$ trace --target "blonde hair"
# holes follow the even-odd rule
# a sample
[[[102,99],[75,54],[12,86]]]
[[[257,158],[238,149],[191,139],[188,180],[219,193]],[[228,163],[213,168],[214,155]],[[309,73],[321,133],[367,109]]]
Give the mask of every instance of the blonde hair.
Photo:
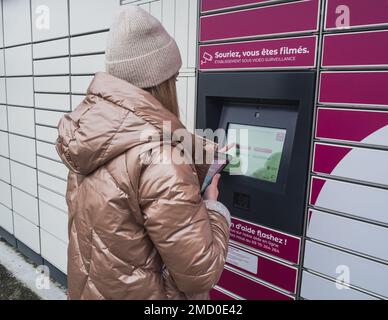
[[[158,85],[150,88],[144,89],[147,91],[158,100],[161,104],[178,118],[179,118],[179,108],[177,94],[176,83],[178,74],[177,74],[169,79]]]

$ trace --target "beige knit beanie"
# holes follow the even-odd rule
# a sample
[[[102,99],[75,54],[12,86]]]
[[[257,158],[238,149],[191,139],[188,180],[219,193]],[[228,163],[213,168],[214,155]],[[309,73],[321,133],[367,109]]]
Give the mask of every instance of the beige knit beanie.
[[[175,41],[167,32],[158,20],[144,10],[136,6],[124,5],[120,9],[114,19],[108,35],[106,54],[106,71],[110,74],[116,77],[127,81],[140,88],[149,88],[158,85],[167,80],[177,73],[182,66],[182,62],[179,50]]]

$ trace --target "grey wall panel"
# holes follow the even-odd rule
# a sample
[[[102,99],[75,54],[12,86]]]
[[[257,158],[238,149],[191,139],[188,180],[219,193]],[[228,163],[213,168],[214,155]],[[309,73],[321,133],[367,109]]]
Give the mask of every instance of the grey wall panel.
[[[37,183],[36,170],[29,167],[13,161],[11,161],[11,171],[12,185],[34,196],[37,196]]]
[[[46,58],[62,56],[70,54],[69,53],[69,42],[68,38],[64,39],[54,40],[51,41],[33,44],[33,57],[34,59],[41,58]]]
[[[20,215],[14,212],[14,228],[15,236],[26,245],[31,249],[40,255],[40,244],[39,227],[34,224]]]
[[[40,60],[34,61],[34,74],[37,75],[58,75],[69,74],[69,58],[65,57],[66,58],[59,58]]]
[[[10,132],[19,134],[31,137],[35,137],[35,129],[34,110],[31,108],[8,106],[8,112],[9,130]]]
[[[72,94],[71,99],[72,110],[75,110],[77,106],[81,104],[85,97],[84,95],[73,95]]]
[[[87,54],[101,52],[105,52],[107,35],[107,32],[101,32],[103,33],[98,33],[82,36],[72,37],[70,41],[71,41],[71,55],[78,54]]]
[[[41,228],[51,233],[56,237],[66,243],[68,242],[68,235],[67,228],[68,218],[67,214],[60,210],[40,200],[40,216]]]
[[[52,143],[54,144],[58,136],[58,132],[56,128],[52,128],[39,125],[36,125],[36,139],[38,140],[47,142]]]
[[[52,110],[61,111],[70,111],[70,97],[69,95],[57,94],[35,94],[35,107],[38,108],[48,109]]]
[[[70,80],[69,76],[62,76],[58,77],[34,77],[34,86],[35,92],[49,92],[62,93],[66,93],[70,92]]]
[[[72,88],[71,89],[72,93],[82,94],[86,94],[88,88],[93,78],[93,76],[72,76],[71,79],[71,84]]]
[[[27,43],[31,42],[31,30],[30,7],[30,0],[3,0],[3,4],[4,38],[4,42],[5,46],[9,46]]]
[[[51,175],[47,174],[43,172],[38,172],[38,184],[43,187],[45,188],[61,194],[62,196],[66,196],[67,186],[67,185],[66,181],[57,178]]]
[[[4,157],[0,156],[0,180],[2,180],[8,183],[10,183],[10,171],[9,169],[10,163],[9,159]]]
[[[10,157],[11,159],[30,166],[32,167],[36,167],[36,156],[35,143],[34,139],[27,138],[20,136],[11,134],[9,135],[10,153]]]
[[[38,156],[37,159],[38,166],[38,170],[60,178],[64,180],[66,180],[68,175],[68,170],[66,166],[64,164]]]
[[[342,272],[346,269],[348,273],[350,284],[383,296],[388,297],[388,265],[380,263],[344,252],[318,244],[308,241],[307,240],[305,250],[304,267],[323,274],[335,279],[340,276]]]
[[[5,74],[4,56],[4,51],[6,50],[2,49],[0,51],[0,76],[4,76]]]
[[[33,197],[26,193],[15,188],[12,188],[13,206],[13,210],[37,226],[39,223],[38,202],[37,198]]]
[[[37,154],[47,158],[51,159],[55,161],[61,162],[61,160],[57,152],[56,153],[55,145],[48,143],[38,141],[37,144]]]
[[[108,29],[115,11],[119,6],[119,0],[70,0],[70,34],[77,34],[101,30]]]
[[[387,247],[388,239],[388,228],[356,220],[335,215],[314,210],[311,211],[310,221],[308,225],[307,234],[308,237],[344,248],[358,252],[384,260],[388,261],[388,251]]]
[[[11,187],[8,183],[1,181],[0,182],[0,203],[9,208],[12,208]]]
[[[51,191],[39,186],[39,195],[41,200],[65,212],[67,212],[67,205],[65,197],[62,196],[57,193]]]
[[[7,131],[8,129],[8,125],[7,106],[5,105],[0,105],[0,130]]]
[[[32,51],[31,45],[24,45],[26,46],[21,46],[5,49],[5,64],[7,76],[32,76]]]
[[[7,132],[0,131],[0,156],[9,157],[9,151],[8,142],[9,136]]]
[[[0,226],[10,233],[11,234],[15,233],[14,232],[13,227],[13,215],[12,210],[0,204]]]
[[[18,78],[7,78],[7,103],[9,104],[23,106],[33,107],[33,81],[32,77],[22,77]]]
[[[57,127],[60,119],[64,114],[63,112],[48,111],[42,110],[36,110],[36,122],[37,124],[46,125],[54,127]]]
[[[4,78],[0,78],[0,103],[4,103],[5,105],[6,101],[6,79]]]
[[[100,71],[105,71],[105,55],[103,54],[97,54],[99,55],[82,56],[72,57],[71,60],[71,73],[74,74],[93,74]]]
[[[308,272],[303,272],[302,281],[301,297],[305,299],[312,300],[378,300],[374,297],[366,294],[362,292],[351,289],[341,289],[337,288],[336,283],[332,281],[320,277],[312,274]]]
[[[61,37],[68,35],[68,13],[67,0],[31,0],[32,4],[33,27],[32,31],[33,35],[33,41],[37,41],[44,40]]]
[[[4,46],[3,29],[3,15],[2,4],[3,0],[1,0],[0,3],[0,47],[3,47]]]

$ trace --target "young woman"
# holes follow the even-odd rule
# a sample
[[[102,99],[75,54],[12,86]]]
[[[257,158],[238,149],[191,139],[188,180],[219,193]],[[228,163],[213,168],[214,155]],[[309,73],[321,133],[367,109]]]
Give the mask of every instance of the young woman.
[[[217,282],[222,272],[226,256],[230,222],[229,211],[217,201],[218,193],[217,185],[219,176],[215,177],[202,198],[200,192],[200,185],[207,167],[174,161],[174,154],[180,145],[164,127],[167,122],[171,132],[178,129],[185,130],[179,119],[176,89],[176,78],[181,65],[181,57],[175,42],[156,19],[138,7],[124,6],[117,15],[109,33],[106,54],[107,73],[97,73],[89,87],[87,97],[73,112],[64,116],[59,123],[59,135],[56,146],[59,155],[69,169],[67,196],[69,212],[68,289],[69,299],[206,299],[209,291]],[[206,150],[215,149],[212,144],[205,142],[199,146]]]

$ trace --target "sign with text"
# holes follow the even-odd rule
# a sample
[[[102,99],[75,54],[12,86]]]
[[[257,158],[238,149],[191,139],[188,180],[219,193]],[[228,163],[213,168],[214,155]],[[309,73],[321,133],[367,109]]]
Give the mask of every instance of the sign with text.
[[[299,263],[300,238],[267,228],[235,218],[232,218],[232,223],[230,233],[230,239],[235,242],[247,246],[251,248],[285,260],[297,264]]]
[[[316,65],[316,58],[317,36],[309,36],[307,37],[302,37],[283,39],[254,41],[200,46],[200,50],[199,69],[202,71],[244,69],[267,69],[290,68],[314,68]]]
[[[265,7],[261,7],[205,16],[200,18],[200,42],[255,37],[262,36],[292,34],[306,32],[314,32],[318,30],[318,16],[319,0],[306,0],[304,1],[296,1],[273,5]]]

